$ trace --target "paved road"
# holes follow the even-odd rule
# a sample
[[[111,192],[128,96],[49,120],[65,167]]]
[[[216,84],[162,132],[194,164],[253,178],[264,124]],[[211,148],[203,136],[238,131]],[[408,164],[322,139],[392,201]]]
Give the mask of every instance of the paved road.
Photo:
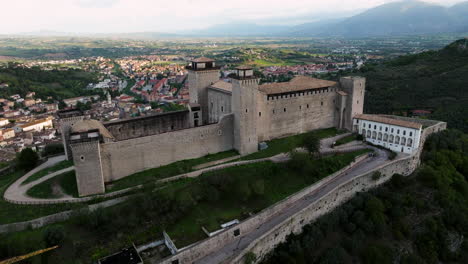
[[[368,159],[332,179],[322,187],[313,192],[307,196],[281,211],[276,214],[266,221],[256,229],[246,234],[242,234],[239,238],[220,249],[200,259],[193,263],[202,264],[209,264],[228,263],[239,253],[244,249],[253,241],[273,228],[281,223],[286,219],[292,216],[316,201],[325,196],[337,186],[376,167],[388,162],[388,156],[386,151],[375,148],[377,156]]]

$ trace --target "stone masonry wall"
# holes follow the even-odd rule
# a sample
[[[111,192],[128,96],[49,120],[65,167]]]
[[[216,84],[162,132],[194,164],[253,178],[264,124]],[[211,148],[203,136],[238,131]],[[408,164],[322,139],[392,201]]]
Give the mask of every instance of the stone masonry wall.
[[[328,92],[316,93],[309,92],[298,95],[289,95],[269,97],[265,94],[259,93],[258,100],[258,108],[257,119],[258,123],[257,132],[259,141],[267,141],[276,138],[302,133],[313,130],[332,127],[335,126],[335,101],[337,97],[336,92],[336,87],[328,88]]]
[[[107,122],[103,124],[114,137],[117,141],[146,136],[159,134],[176,130],[189,128],[189,110],[183,110],[181,111],[177,111],[146,116],[115,121]]]
[[[231,93],[224,92],[218,89],[208,88],[208,102],[209,106],[208,121],[210,124],[217,123],[220,118],[224,115],[232,112],[231,105],[232,97]]]
[[[222,118],[218,124],[204,126],[180,130],[151,136],[143,137],[120,141],[101,144],[101,154],[104,179],[105,182],[114,181],[140,171],[165,165],[181,160],[201,157],[210,154],[229,150],[233,148],[233,119],[232,115],[227,115]]]

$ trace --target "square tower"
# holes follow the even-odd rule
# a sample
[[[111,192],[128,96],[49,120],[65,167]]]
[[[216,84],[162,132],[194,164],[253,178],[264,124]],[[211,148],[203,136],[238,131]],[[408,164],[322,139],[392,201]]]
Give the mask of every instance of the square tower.
[[[357,76],[353,76],[351,77],[342,77],[340,80],[340,84],[342,89],[347,95],[345,107],[340,114],[342,115],[342,119],[339,125],[339,128],[343,128],[353,132],[353,128],[352,126],[354,117],[363,113],[364,98],[365,94],[365,90],[366,78]]]
[[[201,108],[202,114],[202,124],[208,124],[208,86],[214,83],[219,80],[220,72],[220,68],[216,66],[215,61],[208,58],[203,57],[192,60],[190,66],[185,67],[188,71],[188,80],[189,88],[190,104],[199,104]]]
[[[259,79],[254,76],[252,68],[244,66],[236,68],[237,73],[235,77],[233,77],[232,84],[232,111],[234,114],[234,148],[242,155],[252,153],[258,151],[258,139],[256,127],[257,127],[257,105],[258,87]]]

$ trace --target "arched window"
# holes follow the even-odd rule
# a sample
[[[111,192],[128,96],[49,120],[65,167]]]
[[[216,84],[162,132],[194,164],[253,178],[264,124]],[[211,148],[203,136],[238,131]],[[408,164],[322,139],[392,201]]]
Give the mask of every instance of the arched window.
[[[393,143],[394,141],[394,136],[392,135],[390,135],[389,139],[389,143]]]
[[[382,140],[382,134],[380,131],[378,134],[378,140]]]
[[[372,139],[376,139],[377,135],[377,134],[374,130],[372,133]]]
[[[400,144],[400,137],[398,136],[395,137],[395,142],[393,143],[397,144]]]
[[[362,137],[366,137],[366,130],[364,129],[362,129],[362,133],[360,133],[364,136]]]
[[[371,136],[371,131],[368,130],[367,133],[367,137],[370,138]]]
[[[406,138],[404,137],[402,137],[401,141],[401,145],[406,145]]]
[[[383,139],[384,142],[387,142],[388,140],[388,134],[384,134]]]
[[[413,143],[413,140],[410,138],[409,137],[407,144],[408,147],[412,147]]]

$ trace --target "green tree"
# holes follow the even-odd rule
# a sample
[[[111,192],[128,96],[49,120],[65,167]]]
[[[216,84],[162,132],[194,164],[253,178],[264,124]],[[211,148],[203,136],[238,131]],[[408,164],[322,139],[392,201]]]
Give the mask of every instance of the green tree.
[[[312,133],[309,133],[304,136],[302,144],[310,154],[315,154],[319,152],[320,148],[320,140],[317,136]]]
[[[39,160],[39,157],[37,153],[30,148],[27,148],[22,150],[19,154],[17,158],[18,163],[17,164],[18,168],[24,170],[30,170],[34,168],[37,164]]]

